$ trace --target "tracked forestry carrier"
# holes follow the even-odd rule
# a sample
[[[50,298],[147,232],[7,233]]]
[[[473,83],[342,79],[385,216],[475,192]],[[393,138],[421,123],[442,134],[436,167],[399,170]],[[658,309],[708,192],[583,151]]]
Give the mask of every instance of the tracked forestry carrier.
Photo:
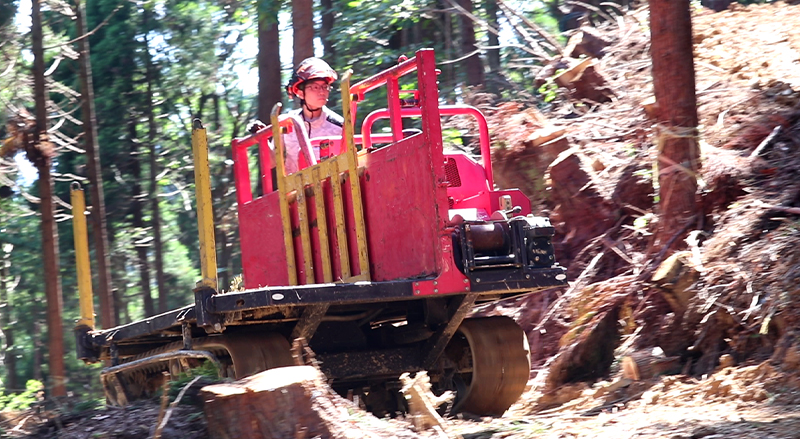
[[[523,330],[507,317],[465,318],[476,304],[565,285],[565,270],[556,263],[551,242],[554,232],[547,218],[531,216],[529,200],[518,190],[494,190],[486,120],[475,107],[439,104],[433,50],[425,49],[384,72],[351,86],[349,73],[341,80],[344,125],[342,138],[306,138],[294,118],[278,115],[281,106],[275,105],[270,126],[253,135],[232,141],[239,217],[244,291],[221,292],[217,284],[205,133],[198,120],[193,129],[203,279],[194,291],[194,304],[122,326],[95,331],[91,318],[91,293],[82,292],[84,317],[76,330],[79,357],[87,361],[111,360],[100,376],[109,400],[120,405],[155,391],[167,370],[172,376],[205,361],[217,364],[222,375],[238,378],[271,368],[291,365],[290,341],[304,336],[336,390],[356,393],[369,409],[382,413],[400,409],[394,391],[401,373],[427,370],[436,389],[457,391],[454,410],[500,415],[521,395],[530,373],[529,347]],[[444,153],[441,116],[470,115],[479,128],[482,164],[461,153]],[[268,140],[273,140],[277,157],[284,157],[282,137],[297,135],[301,146],[300,171],[287,176],[279,159],[274,183]],[[385,86],[388,106],[364,117],[360,136],[353,133],[356,108],[369,92]],[[389,133],[373,133],[373,123],[388,118]],[[415,90],[400,90],[400,79],[417,85]],[[260,161],[261,175],[250,175],[254,162]],[[253,186],[262,186],[263,194],[253,194]],[[312,150],[320,148],[319,160]]]

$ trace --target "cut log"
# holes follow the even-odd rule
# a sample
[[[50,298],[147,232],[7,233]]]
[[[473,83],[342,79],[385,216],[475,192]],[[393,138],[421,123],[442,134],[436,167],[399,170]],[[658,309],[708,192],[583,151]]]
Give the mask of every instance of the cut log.
[[[210,436],[221,438],[293,438],[301,427],[307,427],[310,438],[319,434],[329,438],[332,434],[312,405],[310,395],[319,388],[322,377],[318,370],[310,366],[296,366],[272,369],[232,383],[211,385],[202,389],[201,393],[205,399],[204,411],[207,418]]]
[[[581,100],[584,99],[598,103],[609,102],[615,95],[612,89],[608,86],[608,82],[599,70],[592,58],[588,58],[568,69],[563,72],[555,78],[555,82],[559,85],[568,89],[572,98]]]
[[[581,29],[570,38],[564,51],[564,56],[574,58],[578,58],[582,55],[593,58],[602,58],[605,54],[605,50],[611,43],[601,37],[597,31],[591,28],[586,27]]]
[[[618,210],[611,201],[603,197],[594,184],[590,175],[586,170],[578,153],[574,150],[569,150],[562,153],[547,169],[550,202],[556,205],[551,215],[555,223],[569,225],[569,229],[563,228],[559,230],[566,238],[557,244],[556,251],[563,264],[567,265],[575,256],[575,252],[579,251],[592,239],[608,230],[614,223]]]
[[[646,380],[653,377],[665,374],[676,373],[680,370],[680,357],[676,356],[672,357],[666,357],[663,355],[656,355],[650,352],[641,351],[622,358],[621,362],[623,378],[635,381],[642,380]]]
[[[311,366],[294,366],[271,369],[232,383],[218,384],[204,387],[201,391],[204,401],[204,411],[207,419],[210,436],[217,438],[238,438],[265,439],[278,438],[313,437],[337,438],[354,437],[345,432],[353,427],[346,421],[347,411],[336,406],[335,400],[343,400],[328,388],[320,371]]]
[[[535,146],[531,138],[535,134],[531,133],[530,141],[523,142],[518,148],[495,149],[492,153],[492,158],[496,185],[503,188],[518,188],[530,198],[535,211],[540,210],[547,200],[548,194],[545,183],[545,174],[548,167],[562,152],[570,148],[569,142],[565,136],[560,136],[548,142]],[[542,128],[545,132],[549,128]],[[534,133],[541,131],[537,129]]]
[[[315,366],[304,365],[275,368],[229,383],[205,386],[199,393],[204,402],[204,411],[207,421],[209,437],[226,439],[231,438],[265,439],[292,438],[356,439],[369,438],[419,438],[405,425],[392,426],[373,417],[334,392],[327,383],[323,374]]]
[[[568,382],[597,378],[606,374],[614,358],[614,350],[619,344],[620,337],[618,319],[621,306],[624,298],[624,293],[594,300],[591,307],[592,311],[578,317],[568,332],[561,337],[559,343],[562,347],[559,353],[548,366],[544,392],[551,392]]]
[[[576,80],[586,68],[593,64],[593,59],[586,59],[582,61],[575,64],[564,70],[554,78],[554,81],[560,86],[567,88],[569,88],[571,83]]]
[[[565,128],[551,126],[547,126],[532,133],[526,140],[526,145],[529,145],[533,147],[538,147],[544,144],[552,141],[564,135],[566,132]]]
[[[681,314],[686,310],[690,300],[695,295],[692,287],[699,277],[699,273],[688,261],[691,257],[691,252],[687,251],[674,253],[662,263],[653,275],[652,280],[659,289],[665,299],[676,314]]]

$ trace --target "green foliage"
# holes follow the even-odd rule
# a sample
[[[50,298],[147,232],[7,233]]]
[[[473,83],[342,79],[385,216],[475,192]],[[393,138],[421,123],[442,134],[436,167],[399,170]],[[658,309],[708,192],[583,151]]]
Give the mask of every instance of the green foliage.
[[[75,414],[94,410],[101,408],[105,405],[105,398],[94,398],[81,401],[72,406],[70,411]]]
[[[539,94],[543,96],[543,101],[547,103],[551,103],[557,98],[558,94],[558,86],[554,80],[555,76],[547,78],[544,84],[541,85],[538,90],[537,90]]]
[[[0,395],[0,411],[19,411],[27,409],[42,400],[43,396],[44,385],[40,381],[34,380],[27,380],[25,391],[18,393],[13,393]]]
[[[463,142],[462,137],[463,133],[459,130],[454,128],[444,128],[442,132],[443,141],[445,145],[454,145],[463,146]]]
[[[188,373],[181,373],[176,380],[172,382],[169,388],[169,395],[171,400],[175,399],[182,389],[194,380],[199,377],[198,381],[203,385],[214,384],[222,381],[218,368],[211,362],[206,361],[200,365],[189,370]],[[186,402],[191,403],[191,401],[187,401]]]

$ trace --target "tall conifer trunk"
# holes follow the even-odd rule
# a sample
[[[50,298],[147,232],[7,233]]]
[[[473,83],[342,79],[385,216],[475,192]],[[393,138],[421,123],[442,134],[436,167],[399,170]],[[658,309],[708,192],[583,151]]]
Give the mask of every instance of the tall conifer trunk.
[[[142,186],[140,182],[142,178],[141,165],[139,161],[139,152],[136,140],[136,121],[132,119],[129,123],[130,161],[132,201],[131,207],[132,225],[135,229],[134,238],[134,246],[137,254],[140,284],[140,289],[143,300],[145,315],[147,317],[156,314],[150,287],[150,273],[148,259],[148,251],[149,243],[146,239],[143,205],[147,195],[142,193]]]
[[[658,176],[660,202],[659,229],[656,234],[656,246],[680,246],[683,242],[682,237],[698,218],[699,212],[697,200],[697,179],[700,166],[697,132],[698,119],[696,102],[690,5],[689,0],[650,0],[651,53],[654,90],[658,108],[659,138]]]
[[[16,354],[13,347],[15,342],[13,322],[13,308],[11,298],[11,294],[12,290],[10,270],[11,263],[10,258],[10,252],[6,252],[3,247],[3,243],[0,243],[3,259],[0,263],[0,305],[0,326],[5,337],[5,346],[3,360],[6,372],[5,388],[13,392],[20,390],[17,377]]]
[[[258,43],[259,91],[258,118],[268,124],[271,110],[275,103],[281,102],[282,97],[280,45],[277,10],[279,6],[275,4],[275,0],[258,0]]]
[[[485,80],[484,68],[480,55],[477,49],[473,19],[463,13],[460,17],[460,32],[461,30],[460,40],[461,56],[466,57],[464,64],[467,76],[467,85],[472,86],[482,86]],[[472,0],[459,0],[459,5],[470,14],[473,10]]]
[[[499,94],[500,90],[497,82],[503,77],[501,65],[500,48],[491,48],[486,51],[489,70],[491,77],[486,82],[487,88],[491,93]],[[500,30],[498,17],[499,7],[496,0],[485,0],[484,4],[487,14],[487,23],[494,29]],[[487,32],[488,44],[491,47],[499,47],[499,36],[492,31]]]
[[[330,61],[334,60],[336,52],[330,37],[335,21],[335,14],[333,8],[333,0],[321,0],[322,12],[321,17],[320,38],[322,42],[324,54],[324,57]]]
[[[115,326],[115,312],[111,309],[115,305],[112,295],[111,279],[109,270],[110,266],[103,185],[99,152],[97,142],[97,132],[91,64],[88,37],[79,39],[79,69],[82,103],[81,107],[85,146],[87,158],[87,175],[91,183],[91,215],[93,236],[95,251],[95,259],[97,264],[98,286],[97,293],[100,299],[101,315],[101,323],[104,328],[109,328]],[[76,0],[75,16],[79,37],[87,34],[84,5],[80,0]]]
[[[155,116],[153,85],[155,81],[155,71],[151,55],[149,51],[149,33],[145,33],[144,37],[145,47],[147,94],[147,105],[146,109],[148,124],[149,166],[150,170],[149,177],[149,193],[151,208],[151,224],[156,275],[158,294],[158,313],[167,312],[167,301],[166,282],[164,274],[163,247],[161,233],[161,224],[157,177],[159,172],[158,168],[156,144],[157,130]],[[146,25],[150,18],[149,10],[145,10],[144,20]]]
[[[39,0],[32,0],[32,46],[34,58],[33,74],[36,123],[33,140],[37,156],[31,158],[38,171],[40,197],[43,261],[45,288],[47,302],[48,352],[51,396],[66,396],[65,377],[62,314],[63,306],[59,276],[58,247],[58,235],[54,217],[53,182],[51,173],[52,159],[52,147],[47,140],[47,117],[42,23]]]
[[[305,59],[314,56],[314,52],[313,41],[315,36],[313,18],[313,0],[291,0],[292,7],[293,41],[294,45],[293,62],[295,68]]]
[[[270,124],[270,113],[275,104],[282,101],[283,88],[281,78],[280,41],[278,22],[278,12],[280,5],[277,0],[257,0],[258,12],[258,45],[259,49],[257,57],[259,73],[258,119],[267,124]],[[256,193],[263,194],[262,178],[258,178]],[[261,164],[259,160],[259,176],[272,171],[260,169]]]

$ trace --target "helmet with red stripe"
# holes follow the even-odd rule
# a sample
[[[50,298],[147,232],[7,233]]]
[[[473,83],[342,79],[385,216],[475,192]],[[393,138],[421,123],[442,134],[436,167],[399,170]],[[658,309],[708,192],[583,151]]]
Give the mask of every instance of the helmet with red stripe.
[[[302,89],[305,82],[317,79],[322,79],[329,85],[339,78],[337,74],[324,60],[315,57],[311,57],[302,61],[294,71],[290,80],[286,87],[286,90],[290,98],[296,96],[298,91]]]

